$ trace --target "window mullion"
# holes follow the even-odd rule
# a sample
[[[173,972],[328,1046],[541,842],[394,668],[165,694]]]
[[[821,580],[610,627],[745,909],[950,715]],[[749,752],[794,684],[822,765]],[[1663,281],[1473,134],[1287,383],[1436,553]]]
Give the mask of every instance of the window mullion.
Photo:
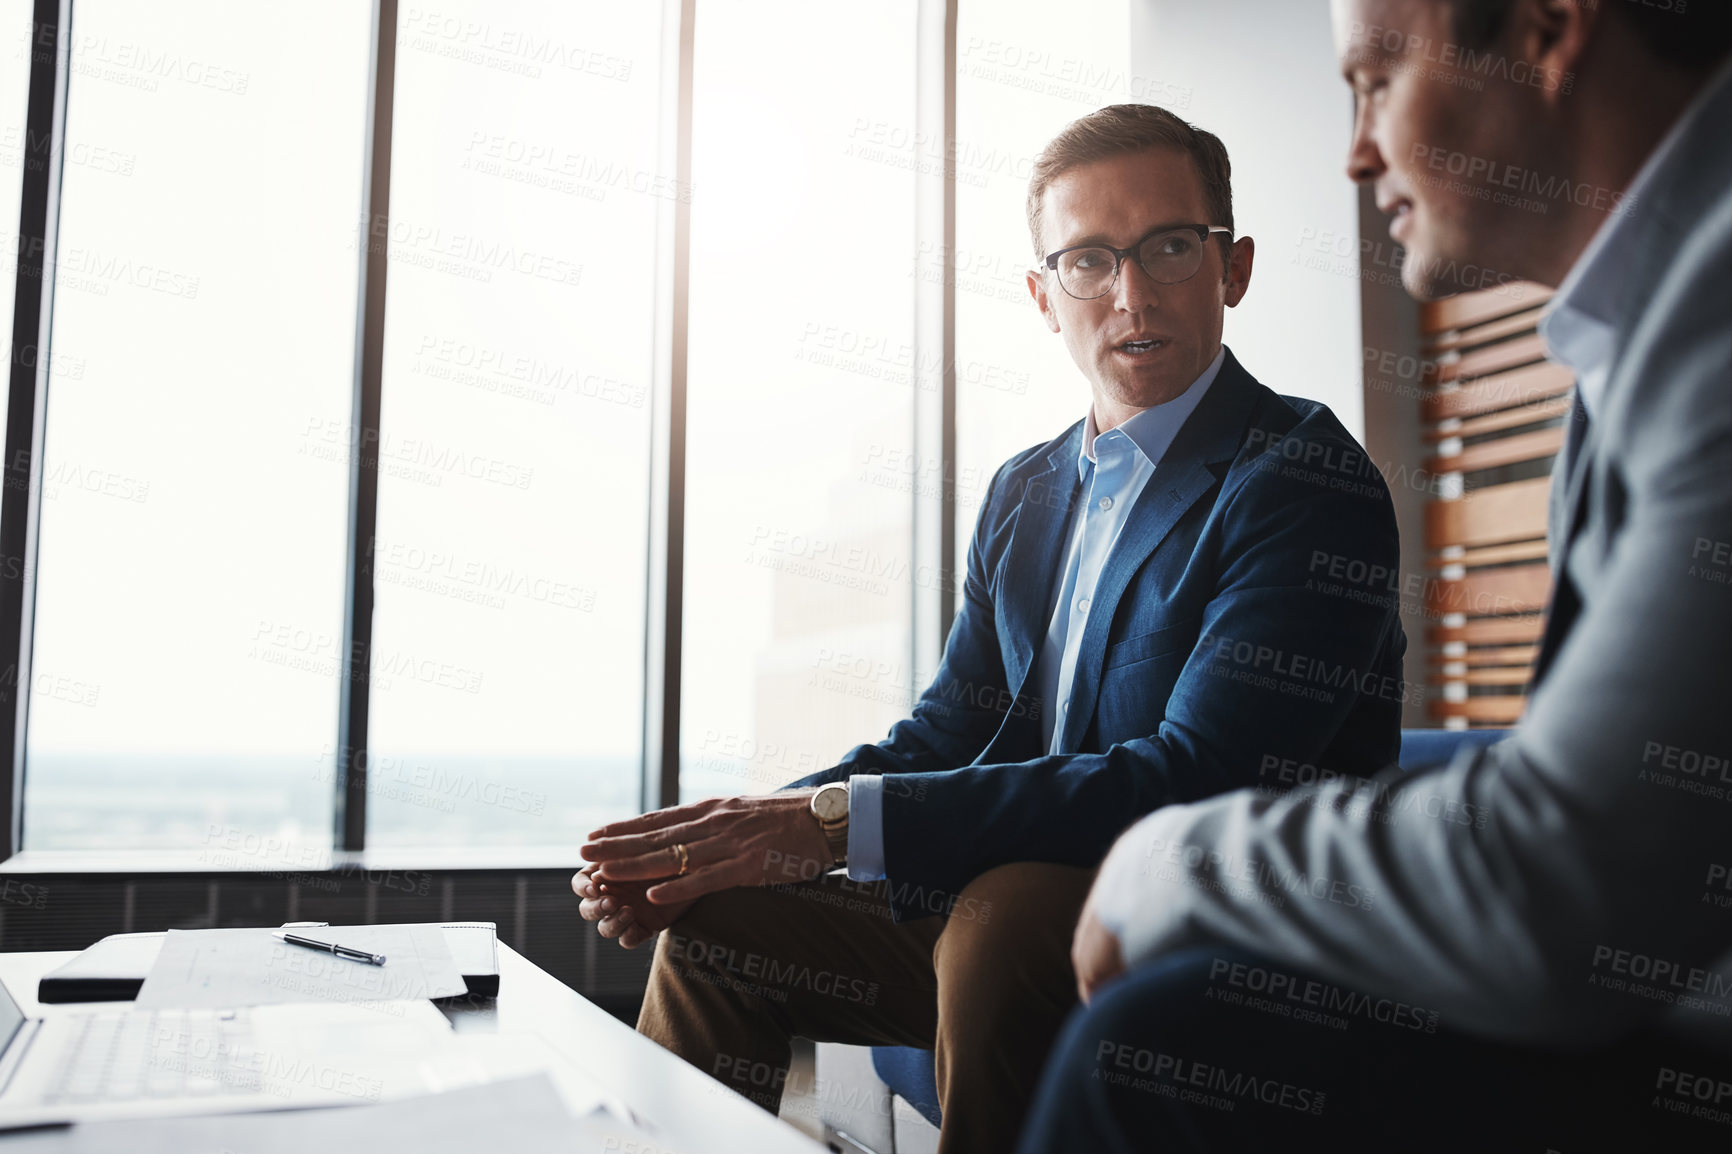
[[[337,849],[357,852],[365,848],[367,797],[367,760],[374,594],[373,556],[377,516],[380,435],[397,14],[397,0],[375,0],[372,65],[364,151],[361,232],[358,242],[360,290],[358,294],[354,403],[350,428],[349,533],[339,703],[334,831]]]
[[[28,101],[21,176],[21,191],[4,463],[0,467],[5,482],[0,491],[0,658],[9,664],[11,677],[0,681],[0,743],[10,767],[3,836],[7,858],[22,850],[25,757],[34,616],[36,560],[42,490],[42,461],[50,358],[49,353],[57,240],[70,44],[71,0],[36,0],[30,27]]]
[[[914,442],[922,476],[937,476],[937,486],[912,485],[914,578],[911,582],[912,614],[909,692],[917,695],[935,672],[954,616],[957,582],[951,577],[956,553],[955,192],[954,151],[956,116],[957,0],[921,0],[917,11],[915,139],[939,142],[932,154],[947,158],[945,163],[916,169],[914,260],[917,269],[928,254],[937,254],[942,269],[939,277],[915,277],[914,358]]]
[[[678,195],[662,202],[658,224],[658,273],[652,406],[647,582],[642,805],[645,810],[679,803],[685,534],[688,326],[691,246],[692,126],[694,37],[696,0],[664,0],[664,99],[662,166],[674,170]]]

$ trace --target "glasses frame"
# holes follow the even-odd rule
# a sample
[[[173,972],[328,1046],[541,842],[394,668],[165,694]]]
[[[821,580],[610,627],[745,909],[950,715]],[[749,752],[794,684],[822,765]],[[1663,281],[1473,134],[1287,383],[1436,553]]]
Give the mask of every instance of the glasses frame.
[[[1136,256],[1137,251],[1153,237],[1167,232],[1188,231],[1197,233],[1200,244],[1206,245],[1209,235],[1224,234],[1231,238],[1234,231],[1225,227],[1200,224],[1181,224],[1156,228],[1147,233],[1129,248],[1120,248],[1097,242],[1069,246],[1047,254],[1043,259],[1044,268],[1053,272],[1056,280],[1065,294],[1079,300],[1095,300],[1110,294],[1115,288],[1125,261]],[[1099,249],[1112,252],[1115,256],[1115,266],[1112,276],[1103,292],[1090,297],[1079,296],[1068,288],[1057,271],[1058,261],[1065,254],[1085,249]],[[1196,275],[1195,271],[1180,281],[1164,282],[1156,279],[1156,283],[1169,284],[1183,283]],[[1155,279],[1146,266],[1142,266],[1145,274]]]

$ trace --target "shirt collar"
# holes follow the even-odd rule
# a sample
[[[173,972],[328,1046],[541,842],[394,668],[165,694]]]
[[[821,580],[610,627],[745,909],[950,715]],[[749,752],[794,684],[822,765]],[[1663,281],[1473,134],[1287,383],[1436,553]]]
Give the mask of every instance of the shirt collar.
[[[1632,273],[1668,228],[1665,205],[1679,183],[1688,177],[1686,159],[1680,155],[1680,142],[1717,92],[1732,82],[1732,67],[1729,63],[1703,89],[1645,163],[1555,293],[1538,326],[1551,358],[1577,373],[1579,396],[1591,415],[1609,377],[1609,370],[1618,350],[1618,334],[1645,303]]]
[[[1120,432],[1152,465],[1157,467],[1180,430],[1216,378],[1224,362],[1227,348],[1223,345],[1209,366],[1183,393],[1164,403],[1142,410],[1105,435]],[[1092,405],[1085,420],[1084,433],[1078,459],[1079,478],[1086,481],[1089,468],[1096,461],[1095,444],[1099,434]]]

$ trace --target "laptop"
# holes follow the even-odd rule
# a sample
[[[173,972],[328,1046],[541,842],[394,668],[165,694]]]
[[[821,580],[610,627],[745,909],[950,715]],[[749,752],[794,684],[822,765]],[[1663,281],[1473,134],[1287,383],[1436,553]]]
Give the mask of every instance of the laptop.
[[[0,1129],[93,1119],[236,1112],[365,1103],[438,1090],[427,1060],[453,1039],[448,1022],[430,1002],[305,1003],[226,1010],[144,1010],[115,1006],[97,1006],[43,1018],[30,1018],[0,983]]]

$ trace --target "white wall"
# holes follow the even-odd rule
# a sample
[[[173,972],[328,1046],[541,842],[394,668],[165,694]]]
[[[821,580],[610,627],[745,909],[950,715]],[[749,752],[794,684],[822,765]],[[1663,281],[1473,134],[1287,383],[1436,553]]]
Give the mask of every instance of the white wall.
[[[1251,373],[1280,393],[1314,398],[1328,404],[1352,433],[1363,438],[1361,309],[1357,252],[1359,233],[1357,194],[1344,173],[1352,113],[1351,92],[1340,76],[1333,49],[1327,0],[1131,0],[1131,66],[1143,90],[1168,94],[1171,110],[1222,138],[1232,159],[1236,228],[1258,242],[1251,293],[1227,318],[1225,341]]]

